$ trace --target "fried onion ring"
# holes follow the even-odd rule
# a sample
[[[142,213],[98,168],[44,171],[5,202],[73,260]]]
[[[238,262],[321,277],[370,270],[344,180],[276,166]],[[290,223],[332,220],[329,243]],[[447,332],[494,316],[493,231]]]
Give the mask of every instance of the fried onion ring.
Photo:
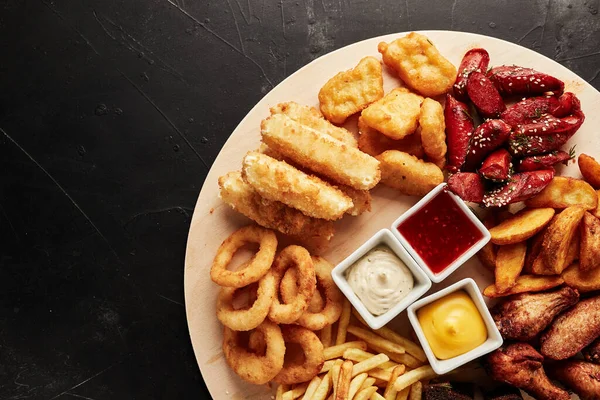
[[[285,248],[279,253],[275,259],[269,274],[274,276],[276,282],[276,286],[279,287],[285,271],[290,268],[296,268],[298,272],[298,294],[289,303],[282,303],[277,295],[274,297],[268,316],[271,321],[282,324],[287,324],[292,323],[297,320],[308,307],[310,300],[316,289],[316,277],[313,262],[307,250],[300,246],[292,245]]]
[[[338,320],[342,311],[343,297],[337,286],[334,282],[331,276],[332,265],[322,257],[316,256],[312,257],[317,280],[317,288],[324,290],[325,300],[325,305],[320,311],[316,312],[309,310],[305,311],[295,323],[311,330],[318,330],[322,329],[326,326],[332,324]],[[290,278],[283,280],[280,286],[280,293],[283,301],[287,302],[294,298],[297,284],[293,279],[295,277],[290,274]],[[315,293],[319,293],[318,289]]]
[[[210,273],[212,281],[222,286],[238,288],[246,286],[259,280],[267,273],[273,262],[277,246],[277,238],[273,231],[254,225],[250,225],[241,228],[236,231],[223,242],[219,248],[213,262]],[[228,271],[227,267],[231,261],[235,253],[239,248],[248,243],[256,243],[260,246],[259,250],[246,265],[246,267],[237,271]]]
[[[317,335],[313,332],[307,329],[297,326],[288,325],[281,327],[283,338],[286,343],[296,343],[300,345],[305,355],[304,361],[300,364],[290,364],[284,363],[282,370],[272,379],[279,384],[294,384],[308,381],[318,374],[324,363],[323,346]]]
[[[282,299],[285,303],[291,302],[293,298],[297,296],[298,291],[297,282],[297,269],[288,269],[285,273],[281,281],[280,286],[280,291]],[[325,304],[324,300],[319,291],[315,290],[314,294],[311,298],[308,309],[306,309],[310,312],[317,313],[324,309]]]
[[[271,321],[265,320],[262,324],[257,327],[255,331],[263,336],[266,344],[265,355],[260,355],[256,354],[243,347],[240,343],[240,333],[227,327],[224,328],[224,332],[223,351],[226,361],[232,370],[244,380],[250,383],[257,384],[264,384],[272,380],[282,369],[284,364],[285,344],[280,327]]]
[[[259,280],[256,299],[248,309],[235,309],[233,304],[234,294],[241,288],[222,287],[219,293],[217,301],[217,317],[223,324],[231,329],[238,331],[248,331],[254,329],[262,323],[268,315],[272,302],[276,295],[277,291],[274,277],[270,274],[267,274]]]

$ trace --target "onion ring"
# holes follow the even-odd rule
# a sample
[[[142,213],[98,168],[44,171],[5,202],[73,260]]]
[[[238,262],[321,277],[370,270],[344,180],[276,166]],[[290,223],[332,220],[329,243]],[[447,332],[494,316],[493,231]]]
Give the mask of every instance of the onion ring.
[[[283,276],[280,285],[280,291],[282,299],[285,303],[291,302],[298,294],[297,279],[297,269],[288,269]],[[309,303],[308,312],[317,313],[323,310],[325,303],[323,298],[318,290],[315,291]]]
[[[259,280],[256,299],[248,309],[234,309],[233,301],[235,293],[241,288],[222,287],[219,293],[217,301],[217,318],[226,326],[231,329],[238,331],[248,331],[256,328],[264,321],[268,314],[272,303],[276,295],[276,288],[275,279],[271,274],[267,274]]]
[[[264,355],[257,355],[240,345],[239,340],[240,333],[227,327],[224,328],[223,351],[226,361],[232,370],[244,380],[250,383],[257,384],[264,384],[272,380],[283,369],[285,350],[285,345],[280,327],[271,321],[266,320],[256,328],[256,332],[260,333],[265,339],[266,347]]]
[[[210,273],[212,281],[222,286],[238,288],[246,286],[259,280],[267,273],[273,261],[277,246],[277,239],[273,231],[254,225],[250,225],[241,228],[236,231],[226,239],[219,248],[213,262]],[[256,243],[260,246],[259,250],[246,265],[246,267],[237,271],[229,271],[227,268],[237,250],[247,243]]]
[[[332,265],[322,257],[315,256],[312,257],[316,275],[318,288],[324,290],[325,300],[325,306],[318,312],[313,312],[310,310],[305,311],[295,323],[311,330],[320,330],[327,326],[332,324],[338,320],[342,312],[343,298],[342,294],[333,280],[331,276]],[[286,302],[294,297],[294,292],[296,283],[291,280],[291,278],[282,282],[280,286],[280,291],[283,302]]]
[[[272,380],[280,384],[294,384],[309,381],[319,373],[324,363],[323,346],[317,335],[313,332],[307,329],[297,326],[288,325],[281,327],[283,338],[286,343],[296,343],[300,345],[304,353],[305,357],[303,364],[284,365],[282,369]]]
[[[292,323],[297,320],[308,307],[310,300],[314,293],[316,288],[316,277],[313,262],[307,250],[300,246],[292,245],[283,249],[277,256],[269,273],[269,274],[275,277],[276,287],[279,287],[284,274],[287,269],[293,267],[297,269],[298,273],[298,294],[290,303],[282,303],[277,295],[274,297],[268,316],[271,321],[282,324],[287,324]]]

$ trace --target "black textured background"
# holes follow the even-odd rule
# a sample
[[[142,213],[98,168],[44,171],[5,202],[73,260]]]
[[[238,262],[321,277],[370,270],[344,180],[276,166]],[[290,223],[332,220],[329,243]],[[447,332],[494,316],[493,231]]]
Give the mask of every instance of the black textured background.
[[[448,29],[475,32],[505,39],[536,50],[564,64],[598,88],[600,84],[600,23],[598,0],[481,1],[477,0],[422,1],[418,0],[308,0],[300,1],[242,0],[202,1],[184,0],[0,0],[0,399],[186,399],[209,398],[194,358],[187,331],[183,293],[183,262],[187,232],[194,205],[208,168],[232,130],[255,103],[285,77],[318,56],[359,40],[393,32],[423,29]]]

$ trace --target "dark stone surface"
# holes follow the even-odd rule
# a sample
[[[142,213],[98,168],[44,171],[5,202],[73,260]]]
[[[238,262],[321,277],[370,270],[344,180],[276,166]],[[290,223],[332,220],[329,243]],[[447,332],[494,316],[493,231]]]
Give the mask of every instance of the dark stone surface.
[[[142,399],[209,398],[194,358],[187,331],[183,292],[183,263],[187,231],[194,204],[208,169],[226,138],[249,109],[278,82],[316,57],[361,39],[394,32],[422,29],[453,29],[495,36],[532,48],[564,64],[600,88],[600,24],[598,0],[487,1],[469,0],[440,1],[308,0],[303,1],[229,0],[207,2],[200,0],[83,0],[77,1],[3,0],[0,7],[0,399]]]

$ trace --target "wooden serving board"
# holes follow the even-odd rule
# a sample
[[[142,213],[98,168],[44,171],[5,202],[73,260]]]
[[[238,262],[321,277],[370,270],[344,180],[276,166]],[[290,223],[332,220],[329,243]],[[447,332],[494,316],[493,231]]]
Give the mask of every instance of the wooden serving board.
[[[251,222],[219,200],[217,179],[227,172],[240,169],[243,156],[249,151],[257,148],[260,141],[260,122],[269,115],[269,108],[281,102],[292,101],[318,108],[317,92],[326,81],[337,73],[354,67],[363,56],[372,55],[380,59],[376,44],[382,41],[388,42],[407,34],[398,33],[370,39],[350,45],[326,55],[305,66],[285,80],[264,97],[238,125],[216,159],[205,181],[196,205],[188,237],[184,280],[187,317],[192,343],[202,375],[213,398],[234,400],[268,398],[272,394],[267,385],[259,386],[247,384],[228,368],[222,353],[222,327],[215,315],[215,308],[218,286],[211,281],[209,273],[214,255],[221,242],[236,229]],[[581,101],[587,120],[565,148],[576,145],[577,154],[584,152],[595,157],[600,157],[600,136],[597,131],[600,124],[600,93],[584,80],[554,61],[533,51],[499,39],[468,33],[444,31],[423,31],[450,61],[458,66],[463,55],[470,48],[483,47],[490,53],[491,65],[514,64],[534,68],[553,75],[565,81],[565,90],[574,92]],[[334,264],[342,260],[380,229],[389,227],[394,220],[419,199],[402,195],[396,191],[379,185],[372,191],[373,197],[372,211],[357,217],[346,216],[336,224],[336,234],[325,257]],[[431,291],[436,291],[465,277],[473,277],[482,289],[492,282],[492,276],[480,266],[477,259],[473,258],[442,283],[434,286]],[[402,83],[384,68],[384,82],[386,93]],[[575,163],[561,169],[558,174],[580,177],[579,169]],[[408,323],[404,313],[390,324],[403,332],[407,329]],[[346,125],[355,132],[356,120],[355,116]]]

